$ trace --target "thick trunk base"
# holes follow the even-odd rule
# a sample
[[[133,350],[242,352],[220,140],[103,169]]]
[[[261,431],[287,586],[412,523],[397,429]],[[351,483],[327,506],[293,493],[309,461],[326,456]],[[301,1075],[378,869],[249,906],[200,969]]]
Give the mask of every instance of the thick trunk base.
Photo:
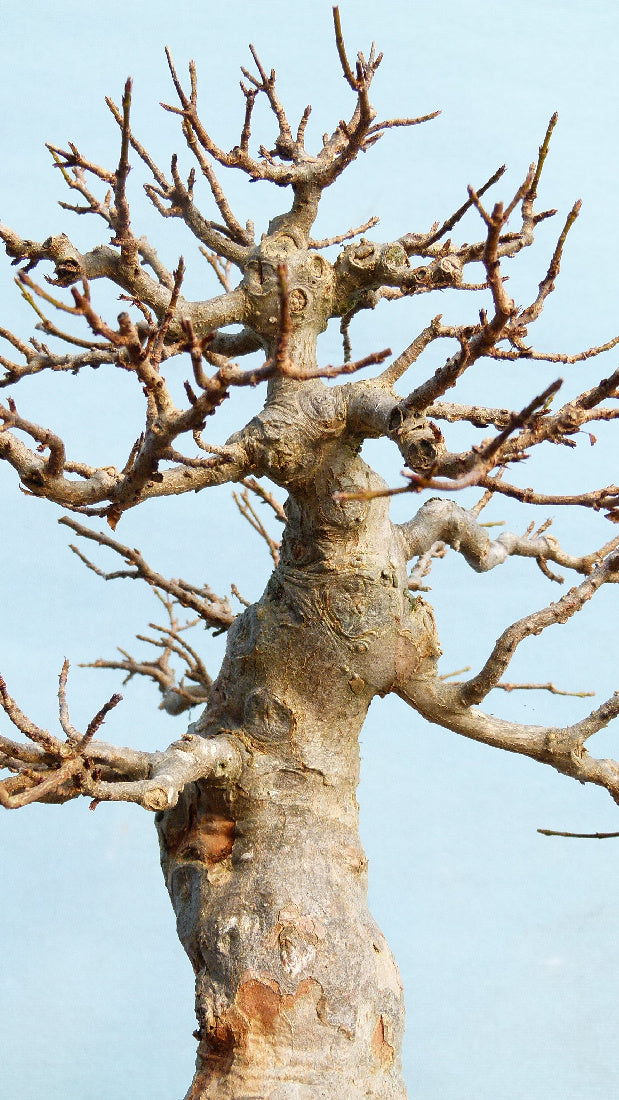
[[[367,863],[358,832],[359,733],[372,698],[393,688],[405,671],[417,671],[438,651],[433,621],[423,602],[407,599],[397,540],[388,527],[381,543],[382,569],[372,561],[365,576],[342,571],[278,569],[260,601],[238,617],[229,632],[226,658],[194,733],[205,737],[234,736],[244,759],[242,773],[233,783],[200,783],[186,788],[177,806],[159,817],[163,870],[177,918],[178,933],[195,971],[199,1045],[196,1076],[187,1100],[352,1100],[356,1098],[405,1099],[400,1060],[404,1015],[401,981],[390,950],[367,909]]]
[[[185,1100],[368,1100],[405,1100],[406,1092],[401,1074],[400,1053],[404,1021],[402,986],[391,952],[366,907],[366,862],[358,840],[343,824],[317,817],[311,808],[279,814],[267,829],[264,820],[236,820],[233,830],[222,801],[216,806],[212,791],[199,793],[168,815],[165,825],[168,883],[177,914],[178,932],[196,972],[196,1011],[199,1023],[196,1076]],[[307,796],[317,781],[309,778]]]

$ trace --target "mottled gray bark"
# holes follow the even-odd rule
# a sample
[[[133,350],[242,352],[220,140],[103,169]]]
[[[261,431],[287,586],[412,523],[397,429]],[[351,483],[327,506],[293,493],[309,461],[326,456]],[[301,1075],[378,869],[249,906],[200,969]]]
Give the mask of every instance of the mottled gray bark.
[[[357,455],[360,439],[348,427],[346,389],[279,379],[263,411],[240,435],[252,469],[289,490],[281,558],[261,600],[232,624],[223,666],[207,707],[192,731],[205,737],[233,736],[242,747],[244,768],[236,784],[187,787],[175,808],[158,816],[163,865],[182,940],[196,972],[199,1045],[198,1071],[190,1097],[405,1097],[399,1054],[404,1022],[401,984],[391,953],[367,909],[367,866],[358,831],[359,733],[373,696],[391,691],[407,670],[419,672],[439,651],[429,608],[408,595],[405,540],[389,519],[387,501],[335,503],[334,492],[382,487],[383,483]],[[301,249],[291,265],[292,290],[304,295],[310,323],[294,327],[294,365],[309,369],[315,366],[315,335],[329,302],[323,291],[311,301],[312,282],[330,278],[327,262]],[[263,268],[261,290],[252,304],[253,319],[268,339],[278,313],[274,275],[266,282]],[[264,241],[260,254],[278,257],[277,240]]]

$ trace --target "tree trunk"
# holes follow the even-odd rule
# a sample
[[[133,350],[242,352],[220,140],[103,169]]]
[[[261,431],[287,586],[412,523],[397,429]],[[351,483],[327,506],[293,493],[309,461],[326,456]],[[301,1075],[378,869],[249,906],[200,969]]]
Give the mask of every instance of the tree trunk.
[[[235,786],[192,785],[174,809],[158,816],[164,872],[177,917],[179,934],[197,975],[198,1070],[188,1098],[230,1100],[334,1097],[400,1100],[406,1095],[399,1062],[404,1020],[401,982],[389,948],[367,909],[367,864],[358,833],[359,733],[372,697],[392,690],[438,654],[433,618],[425,603],[408,595],[404,539],[389,519],[387,501],[335,503],[333,492],[382,484],[347,439],[340,407],[342,392],[319,384],[310,388],[311,419],[308,415],[308,387],[279,386],[252,427],[257,467],[263,470],[267,454],[276,457],[280,469],[268,473],[290,489],[281,559],[261,600],[239,617],[230,630],[226,655],[208,706],[192,732],[207,737],[231,732],[243,747],[246,765]],[[285,461],[282,446],[283,424],[288,425]],[[271,446],[273,432],[279,435],[279,448]]]
[[[257,688],[247,702],[251,717],[242,733],[261,748],[232,798],[194,788],[160,824],[166,875],[181,938],[196,973],[196,1010],[199,1022],[197,1072],[187,1100],[232,1100],[337,1097],[388,1100],[405,1097],[399,1054],[403,1028],[402,986],[389,948],[367,909],[367,863],[359,840],[354,785],[359,766],[356,739],[334,725],[329,731],[312,721],[315,753],[301,752],[296,737],[308,730],[305,722],[272,694]]]

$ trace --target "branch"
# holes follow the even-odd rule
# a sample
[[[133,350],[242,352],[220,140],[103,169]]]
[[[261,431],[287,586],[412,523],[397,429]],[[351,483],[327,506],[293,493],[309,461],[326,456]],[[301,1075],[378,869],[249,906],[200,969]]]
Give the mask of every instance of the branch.
[[[235,619],[227,599],[214,594],[207,586],[197,587],[181,579],[167,579],[151,568],[137,549],[125,546],[103,532],[95,532],[79,523],[71,517],[64,516],[57,522],[68,527],[81,537],[111,549],[126,561],[129,568],[106,573],[95,566],[75,547],[71,546],[72,551],[96,574],[106,580],[123,578],[143,580],[153,588],[166,593],[183,607],[193,610],[212,628],[219,632],[227,630]]]
[[[516,690],[542,690],[558,696],[580,698],[593,697],[596,692],[586,691],[568,691],[557,688],[555,684],[551,682],[543,683],[514,683],[501,681],[495,685],[495,690],[499,689],[509,693]]]
[[[466,471],[448,479],[433,476],[432,471],[426,476],[413,471],[401,471],[409,481],[409,485],[400,487],[361,491],[357,493],[339,493],[334,496],[335,500],[342,502],[350,500],[368,500],[428,489],[452,492],[482,483],[483,477],[495,466],[504,461],[503,455],[504,445],[517,430],[531,423],[540,408],[543,412],[562,384],[561,378],[537,396],[520,412],[509,414],[505,427],[497,436],[478,447],[472,448],[469,463],[460,462]],[[401,442],[408,439],[409,431],[405,432],[397,424],[396,414],[403,418],[403,424],[407,427],[403,413],[404,403],[400,403],[393,411],[391,421],[394,425],[391,434]],[[509,456],[513,459],[521,456],[524,449],[524,444]],[[440,433],[436,429],[437,439],[442,440]],[[435,468],[440,464],[437,458]]]
[[[378,216],[374,216],[362,225],[351,229],[341,234],[318,240],[308,239],[308,248],[315,250],[324,249],[331,246],[336,245],[360,235],[375,226],[380,220]]]
[[[595,511],[607,509],[606,518],[614,522],[619,522],[619,485],[612,485],[586,493],[568,495],[539,493],[531,488],[522,488],[507,483],[495,475],[482,477],[478,483],[482,487],[527,504],[563,506],[579,506],[591,508]]]
[[[591,839],[606,839],[619,837],[619,832],[612,832],[580,833],[560,831],[538,828],[537,833],[547,836],[556,836],[568,838]]]
[[[193,176],[187,188],[182,184],[176,168],[176,158],[173,159],[173,183],[169,182],[164,174],[125,123],[124,116],[111,99],[106,98],[107,105],[119,126],[127,134],[130,144],[155,178],[155,184],[144,184],[145,191],[159,212],[165,217],[180,217],[194,234],[208,247],[238,265],[246,259],[247,247],[253,243],[252,233],[242,229],[232,214],[224,194],[210,165],[205,163],[184,126],[183,130],[189,146],[197,157],[203,174],[207,180],[225,224],[223,228],[204,218],[193,202]],[[170,204],[167,208],[161,203],[162,199]]]
[[[287,519],[284,508],[274,495],[253,478],[246,478],[241,482],[246,488],[252,491],[255,495],[259,496],[262,501],[270,506],[276,518],[281,522],[285,523]]]
[[[26,274],[44,259],[54,264],[54,278],[48,281],[53,285],[67,287],[84,280],[108,279],[123,289],[127,294],[151,308],[158,318],[164,318],[172,297],[170,288],[154,279],[140,265],[126,266],[118,250],[110,246],[100,246],[82,255],[65,234],[49,238],[42,243],[22,239],[12,230],[0,224],[0,238],[4,240],[7,254],[13,258],[15,263],[26,262]],[[245,294],[241,287],[207,301],[191,303],[178,299],[178,314],[189,319],[200,333],[244,321],[246,308]]]
[[[51,477],[47,462],[35,451],[25,445],[7,428],[0,432],[0,457],[6,460],[17,472],[24,490],[33,496],[42,497],[73,511],[89,515],[105,516],[115,524],[123,511],[151,498],[199,491],[207,487],[241,478],[248,463],[240,432],[239,441],[229,446],[221,457],[193,468],[186,462],[157,474],[144,484],[138,495],[127,491],[126,471],[119,472],[114,466],[91,467],[83,463],[66,461],[64,467],[65,473],[78,475],[80,480],[62,475]],[[34,439],[45,436],[48,442],[54,434],[36,425],[29,425]],[[164,461],[172,451],[164,446],[159,457]],[[137,445],[130,455],[129,468],[133,462],[137,452]],[[11,413],[5,420],[7,424],[13,418]],[[20,427],[28,425],[28,421],[21,421]]]
[[[333,6],[333,14],[336,46],[344,76],[350,87],[356,92],[358,88],[357,81],[354,76],[351,69],[347,58],[343,36],[339,11],[339,7]]]
[[[111,505],[103,510],[95,508],[95,514],[105,514],[111,526],[116,526],[122,512],[150,496],[181,492],[235,478],[244,472],[236,463],[236,458],[244,459],[242,446],[229,449],[224,457],[193,464],[173,450],[172,443],[181,433],[201,431],[207,416],[220,406],[232,386],[254,385],[272,375],[277,368],[270,362],[246,372],[223,356],[209,351],[211,333],[200,339],[188,318],[181,323],[182,340],[170,345],[170,332],[180,304],[180,290],[184,269],[182,258],[174,277],[174,287],[161,320],[155,323],[146,308],[141,309],[147,323],[136,325],[127,313],[119,314],[117,329],[107,324],[92,307],[88,282],[81,293],[72,287],[74,306],[69,311],[83,316],[94,334],[105,337],[106,345],[95,345],[95,353],[136,374],[147,400],[145,428],[120,473],[110,465],[96,470],[81,464],[67,464],[62,441],[50,431],[19,417],[13,404],[0,408],[0,419],[4,421],[4,429],[0,434],[0,454],[15,467],[26,489],[74,510],[88,510],[107,499]],[[163,360],[186,350],[190,353],[196,381],[202,391],[197,397],[186,384],[189,408],[177,410],[160,369]],[[38,449],[50,448],[50,459],[44,462],[12,433],[11,428],[24,432],[38,444]],[[217,369],[212,378],[205,375],[201,365],[203,355],[215,362]],[[181,468],[160,472],[159,463],[171,459],[181,461]],[[23,373],[35,372],[46,364],[31,359]],[[63,476],[63,469],[79,471],[82,482]],[[19,375],[11,368],[10,381]]]
[[[250,47],[258,76],[243,67],[241,88],[245,101],[244,121],[238,142],[227,152],[216,143],[202,121],[198,111],[198,85],[196,67],[192,61],[189,66],[189,90],[183,87],[168,51],[168,63],[180,106],[161,104],[166,110],[181,117],[184,137],[208,181],[225,223],[224,227],[214,227],[234,240],[246,245],[250,244],[249,234],[242,229],[222,200],[222,192],[214,177],[212,162],[243,171],[253,180],[267,180],[281,187],[292,187],[294,194],[292,210],[279,221],[291,220],[306,237],[316,216],[320,193],[337,178],[361,151],[369,149],[387,129],[418,124],[434,117],[437,112],[415,118],[400,118],[374,123],[376,113],[369,100],[370,85],[382,58],[372,46],[368,60],[359,52],[354,74],[345,60],[345,76],[356,97],[355,109],[348,122],[340,120],[332,134],[324,136],[322,148],[316,157],[309,155],[304,146],[305,132],[311,108],[306,106],[295,135],[277,91],[275,70],[266,71],[254,47]],[[278,128],[272,150],[260,145],[258,157],[252,155],[249,148],[253,110],[257,95],[265,96]],[[334,9],[336,44],[341,62],[346,57],[338,11]],[[160,179],[157,188],[148,187],[149,195],[163,214],[157,200],[171,197]],[[187,197],[176,188],[174,201],[180,209],[169,212],[186,216],[180,208],[187,205]]]
[[[608,377],[603,379],[595,386],[565,404],[552,415],[546,415],[537,418],[531,423],[523,426],[524,430],[511,441],[501,448],[499,453],[502,461],[509,461],[512,456],[512,447],[519,453],[545,441],[572,446],[576,445],[569,437],[580,431],[583,425],[593,420],[602,419],[612,419],[616,411],[599,406],[601,401],[619,396],[619,368]]]
[[[530,557],[542,562],[552,562],[586,576],[592,574],[596,568],[619,548],[619,536],[588,555],[576,556],[566,553],[554,537],[539,531],[530,535],[520,536],[505,531],[496,541],[491,540],[485,527],[478,523],[474,515],[450,500],[434,498],[423,505],[412,520],[399,526],[406,542],[409,559],[425,554],[439,541],[451,546],[459,552],[476,572],[486,572],[503,563],[510,556]],[[603,579],[612,580],[612,571],[608,565]]]
[[[428,249],[454,228],[454,227],[475,203],[470,193],[467,201],[449,218],[444,221],[442,225],[433,227],[429,234],[420,236],[413,234],[408,234],[399,239],[408,255],[426,255]],[[502,177],[506,170],[506,165],[502,165],[486,182],[476,193],[478,199]]]
[[[525,725],[507,721],[485,713],[474,707],[464,707],[461,702],[458,687],[433,679],[413,679],[398,686],[395,691],[427,720],[476,741],[512,752],[524,755],[553,767],[559,772],[570,776],[583,783],[588,782],[601,786],[608,790],[615,802],[619,803],[619,764],[611,759],[598,759],[590,755],[584,746],[586,740],[604,727],[619,714],[619,692],[582,720],[564,728]]]
[[[122,671],[127,674],[123,682],[124,685],[137,675],[153,680],[157,685],[162,696],[160,708],[175,716],[199,704],[207,704],[213,682],[202,660],[183,635],[185,631],[195,626],[200,620],[196,619],[183,623],[178,622],[175,612],[176,602],[170,596],[162,597],[156,589],[155,594],[165,606],[169,620],[169,626],[163,627],[153,623],[148,625],[160,635],[155,638],[142,635],[136,637],[159,650],[158,658],[148,661],[139,661],[119,647],[122,659],[107,660],[100,659],[82,666]],[[85,558],[76,548],[72,547],[84,563],[95,572],[106,579],[111,579],[111,574],[105,574]],[[180,660],[183,674],[179,679],[171,663],[173,655]],[[185,677],[191,682],[186,686]],[[128,575],[120,571],[117,575]]]
[[[122,134],[120,157],[114,180],[114,191],[115,207],[110,210],[111,221],[115,231],[115,236],[111,243],[120,246],[122,260],[127,265],[136,265],[138,258],[138,252],[137,243],[131,230],[129,205],[126,194],[126,183],[130,168],[128,157],[130,138],[130,116],[132,81],[129,77],[126,82],[122,101],[123,117],[121,130]]]
[[[497,685],[521,641],[534,634],[538,634],[549,625],[564,623],[583,607],[605,581],[618,581],[619,557],[613,550],[609,556],[593,569],[585,581],[565,594],[559,601],[518,621],[506,629],[497,641],[491,654],[480,673],[458,686],[458,698],[462,706],[470,706],[481,702],[492,688]]]
[[[234,737],[222,735],[206,739],[189,733],[162,752],[147,753],[94,741],[93,737],[109,710],[121,700],[115,695],[94,717],[84,735],[70,736],[62,741],[38,727],[26,717],[8,693],[4,680],[0,676],[0,704],[11,721],[32,743],[30,747],[0,736],[0,767],[15,772],[13,776],[0,781],[0,804],[8,809],[16,809],[34,802],[64,803],[80,795],[91,797],[93,810],[100,801],[122,801],[136,803],[153,812],[173,808],[186,784],[203,780],[232,781],[240,775],[242,764],[240,746]],[[61,725],[68,725],[66,700],[60,699]],[[67,662],[62,671],[66,680]]]
[[[37,451],[41,453],[48,449],[50,455],[45,462],[41,464],[41,475],[43,479],[55,480],[61,475],[65,466],[66,456],[64,443],[59,437],[49,430],[41,427],[19,416],[14,400],[10,398],[8,408],[0,404],[0,419],[3,425],[2,432],[9,444],[13,437],[7,429],[12,427],[27,434],[39,445]],[[0,454],[2,454],[2,437],[0,437]]]
[[[411,570],[408,580],[407,589],[410,591],[429,591],[429,587],[422,583],[426,576],[428,576],[431,570],[433,561],[444,558],[447,553],[449,548],[445,542],[441,540],[436,540],[424,553],[419,555],[417,563]]]
[[[558,352],[540,352],[526,346],[521,346],[514,341],[514,345],[508,349],[499,347],[495,347],[488,353],[488,357],[501,361],[518,361],[522,359],[536,361],[571,364],[582,362],[599,355],[615,347],[619,342],[619,337],[615,337],[603,344],[591,347],[583,351],[572,355]]]
[[[487,226],[487,235],[482,258],[494,305],[494,316],[489,320],[482,313],[480,330],[475,333],[470,340],[461,337],[461,350],[442,367],[438,368],[432,377],[414,390],[402,403],[402,412],[420,413],[452,387],[467,368],[490,351],[504,334],[509,323],[517,312],[515,304],[506,293],[500,268],[500,246],[501,232],[514,208],[527,192],[531,182],[531,173],[505,208],[502,203],[495,204],[492,214],[488,214],[480,203],[479,196],[469,187],[471,202],[476,206]]]
[[[251,502],[249,493],[250,489],[255,492],[253,479],[245,479],[244,483],[246,487],[243,493],[239,494],[233,491],[233,498],[241,514],[258,533],[266,543],[275,566],[279,565],[279,553],[281,545],[279,541],[272,539],[257,513]],[[256,483],[259,495],[263,495]]]

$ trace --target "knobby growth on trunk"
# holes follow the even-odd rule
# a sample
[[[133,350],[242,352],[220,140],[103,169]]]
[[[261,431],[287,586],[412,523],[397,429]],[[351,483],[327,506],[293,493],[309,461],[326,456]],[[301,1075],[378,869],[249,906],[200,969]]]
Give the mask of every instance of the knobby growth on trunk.
[[[387,242],[368,236],[378,219],[324,241],[311,237],[323,191],[390,129],[413,127],[435,116],[378,120],[369,92],[382,57],[374,49],[350,63],[335,8],[335,46],[354,109],[313,152],[304,145],[310,108],[293,124],[279,97],[276,80],[251,46],[253,69],[243,69],[244,120],[238,141],[228,152],[216,144],[199,109],[197,71],[192,61],[186,84],[167,55],[176,101],[164,108],[177,116],[194,165],[186,179],[175,155],[167,173],[156,164],[131,127],[131,80],[119,105],[106,101],[120,132],[120,156],[114,171],[92,162],[75,147],[48,146],[56,168],[77,199],[68,209],[103,219],[112,238],[82,254],[64,233],[37,243],[2,225],[0,234],[17,270],[17,284],[37,315],[38,336],[26,341],[4,328],[3,389],[43,371],[79,374],[98,366],[130,372],[144,395],[144,421],[122,469],[75,459],[52,427],[29,420],[26,397],[0,404],[0,455],[15,471],[24,492],[66,508],[62,521],[81,540],[74,553],[103,577],[140,578],[157,593],[165,610],[165,625],[152,625],[150,660],[127,653],[95,664],[153,680],[170,715],[202,705],[201,716],[163,752],[142,752],[102,742],[96,737],[116,694],[81,733],[70,724],[66,661],[59,680],[60,737],[35,725],[0,682],[3,711],[24,738],[0,736],[0,803],[6,808],[76,799],[134,801],[155,814],[165,880],[196,978],[197,1068],[187,1098],[404,1098],[400,1061],[404,1006],[397,968],[366,906],[366,861],[358,835],[359,734],[372,698],[394,692],[425,718],[467,737],[536,759],[578,780],[602,785],[619,802],[619,764],[590,755],[585,742],[619,713],[618,694],[566,729],[516,724],[478,709],[492,689],[518,687],[503,678],[520,641],[574,616],[603,585],[619,579],[619,538],[568,553],[548,531],[548,522],[492,540],[478,515],[497,494],[535,505],[591,509],[619,521],[619,485],[566,495],[521,486],[521,460],[543,444],[573,447],[593,423],[617,418],[619,370],[562,404],[558,379],[518,410],[449,400],[457,381],[480,360],[574,364],[617,345],[619,338],[572,356],[534,351],[527,334],[555,287],[566,238],[580,210],[577,202],[558,233],[554,254],[531,303],[517,307],[505,285],[509,264],[534,241],[536,226],[557,212],[536,207],[555,116],[520,187],[503,202],[486,198],[504,173],[502,167],[445,219]],[[237,485],[236,504],[267,545],[274,565],[263,596],[240,613],[207,586],[165,577],[115,535],[124,512],[152,498],[193,492],[201,516],[205,489],[226,483]],[[531,558],[551,582],[562,582],[556,566],[575,574],[575,583],[562,597],[505,629],[479,672],[458,683],[437,674],[440,647],[431,607],[420,594],[433,562],[450,548],[480,574],[517,556]],[[381,349],[352,362],[349,329],[356,314],[380,303],[445,290],[467,291],[487,303],[474,323],[447,326],[438,313],[397,355]],[[219,295],[194,302],[183,297],[184,261],[169,272],[148,239],[136,234],[127,195],[128,169],[143,162],[146,194],[162,217],[183,221],[220,283]],[[223,166],[282,189],[283,211],[261,235],[237,220],[218,178]],[[209,445],[204,427],[234,386],[263,386],[262,410],[220,447]],[[370,437],[400,449],[406,484],[390,489],[359,455]],[[228,635],[226,656],[214,680],[187,632],[197,623]],[[324,365],[316,357],[317,338],[335,318],[343,331],[343,365]],[[253,149],[252,114],[258,97],[267,101],[276,126],[273,147]],[[117,286],[127,309],[112,323],[94,304],[99,278]],[[451,451],[448,432],[454,421],[489,430],[482,442]],[[107,574],[84,551],[87,540],[115,551],[123,565]],[[451,235],[469,210],[478,212],[478,241],[458,244]],[[389,519],[389,497],[409,493],[412,518],[398,525]],[[424,351],[441,340],[447,356],[435,371],[423,373]],[[465,510],[448,495],[471,485],[482,490],[477,506]],[[216,210],[213,219],[196,205],[199,179],[205,181]],[[185,377],[182,407],[173,400],[171,382]],[[269,533],[268,509],[283,526],[281,541]],[[414,365],[414,380],[403,395],[395,389]],[[83,524],[86,517],[106,519],[107,532]],[[269,483],[286,492],[283,509]],[[257,352],[246,370],[238,361]],[[374,376],[353,377],[373,365]]]

